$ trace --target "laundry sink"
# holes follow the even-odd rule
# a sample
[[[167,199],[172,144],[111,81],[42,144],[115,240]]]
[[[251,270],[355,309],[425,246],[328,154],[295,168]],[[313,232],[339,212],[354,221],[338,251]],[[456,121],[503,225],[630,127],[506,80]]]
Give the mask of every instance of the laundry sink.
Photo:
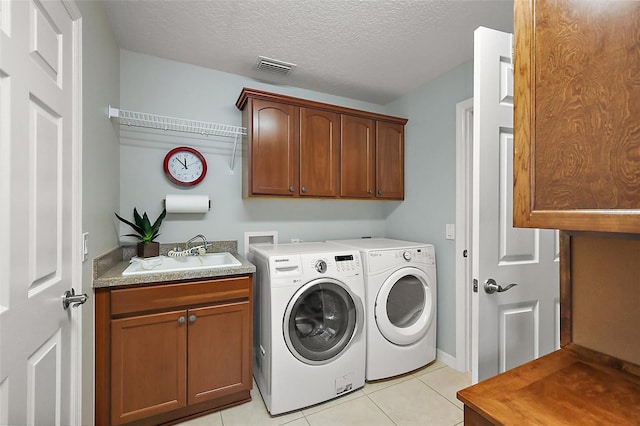
[[[133,275],[172,272],[187,271],[240,266],[241,264],[230,252],[220,252],[218,253],[208,253],[202,256],[189,256],[173,258],[174,257],[161,256],[150,258],[139,258],[135,257],[131,260],[131,264],[123,271],[122,276]]]

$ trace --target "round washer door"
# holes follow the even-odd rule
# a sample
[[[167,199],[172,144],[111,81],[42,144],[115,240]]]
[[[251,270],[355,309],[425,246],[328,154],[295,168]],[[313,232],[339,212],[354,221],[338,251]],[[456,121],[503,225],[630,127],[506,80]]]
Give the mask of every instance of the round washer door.
[[[360,333],[363,327],[364,314],[362,300],[351,292],[347,286],[339,281],[329,278],[324,278],[311,281],[300,288],[294,295],[288,305],[283,318],[283,333],[289,351],[299,360],[308,364],[325,364],[330,362],[344,351],[356,335]]]
[[[432,289],[425,273],[419,269],[411,267],[406,267],[398,270],[388,277],[382,285],[378,293],[375,304],[375,314],[377,327],[382,335],[390,342],[397,345],[410,345],[420,340],[427,332],[432,320],[435,303]]]

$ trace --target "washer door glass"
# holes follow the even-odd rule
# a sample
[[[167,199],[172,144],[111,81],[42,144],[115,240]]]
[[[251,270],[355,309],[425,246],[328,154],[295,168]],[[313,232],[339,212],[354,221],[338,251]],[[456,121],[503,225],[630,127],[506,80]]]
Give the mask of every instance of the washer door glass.
[[[376,323],[382,335],[390,342],[397,345],[409,345],[418,341],[427,333],[433,316],[434,298],[425,273],[418,269],[412,267],[399,269],[384,282],[377,296],[375,308]]]
[[[292,298],[286,310],[283,323],[285,340],[290,351],[298,359],[309,364],[322,364],[327,363],[344,351],[347,347],[358,329],[358,318],[362,318],[361,300],[355,296],[341,282],[331,279],[322,279],[312,281],[303,286]]]

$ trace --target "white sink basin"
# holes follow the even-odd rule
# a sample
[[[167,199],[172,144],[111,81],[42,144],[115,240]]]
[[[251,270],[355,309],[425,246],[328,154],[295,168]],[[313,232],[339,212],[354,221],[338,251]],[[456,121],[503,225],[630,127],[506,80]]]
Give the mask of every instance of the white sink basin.
[[[132,259],[132,263],[123,271],[122,276],[133,275],[197,270],[205,269],[229,267],[240,266],[241,264],[230,252],[221,252],[219,253],[209,253],[203,256],[188,256],[176,258],[164,256],[143,259],[139,258]]]

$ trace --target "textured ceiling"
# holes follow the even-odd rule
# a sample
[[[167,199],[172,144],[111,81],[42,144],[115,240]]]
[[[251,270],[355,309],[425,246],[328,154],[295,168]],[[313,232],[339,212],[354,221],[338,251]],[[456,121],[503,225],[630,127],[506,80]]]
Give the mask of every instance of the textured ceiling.
[[[274,84],[293,86],[380,104],[385,104],[402,96],[450,69],[473,58],[473,32],[479,25],[509,32],[513,29],[513,0],[396,0],[207,0],[104,0],[105,8],[120,48],[241,75]],[[255,70],[259,55],[297,64],[296,68],[287,76]]]

